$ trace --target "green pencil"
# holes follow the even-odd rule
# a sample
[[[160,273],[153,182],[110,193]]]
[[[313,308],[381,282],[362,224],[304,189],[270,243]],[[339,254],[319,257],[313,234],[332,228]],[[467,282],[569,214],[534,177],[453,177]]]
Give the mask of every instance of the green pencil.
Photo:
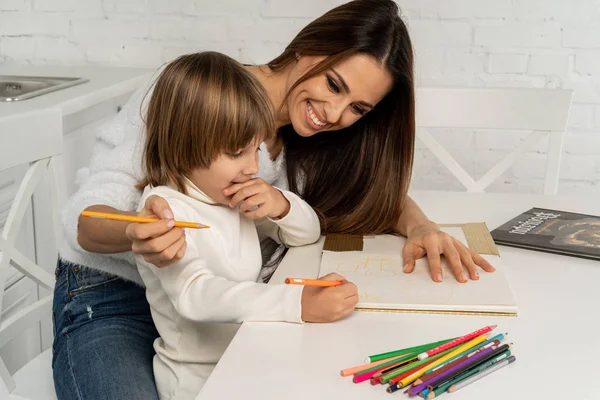
[[[452,338],[434,342],[420,345],[398,350],[388,352],[369,356],[366,358],[366,362],[368,363],[377,361],[414,352],[423,352],[448,342],[456,338]]]

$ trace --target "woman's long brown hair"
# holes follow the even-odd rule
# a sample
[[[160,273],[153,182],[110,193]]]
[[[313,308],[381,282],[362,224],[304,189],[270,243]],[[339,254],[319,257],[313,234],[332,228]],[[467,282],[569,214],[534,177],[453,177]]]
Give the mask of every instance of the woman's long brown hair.
[[[282,127],[279,132],[283,139],[287,154],[287,171],[290,189],[300,194],[319,214],[323,232],[362,234],[394,233],[406,198],[413,165],[415,134],[414,108],[413,49],[406,26],[400,18],[398,6],[392,0],[356,0],[334,8],[302,29],[281,55],[267,64],[274,73],[293,63],[297,55],[326,56],[325,60],[315,66],[292,86],[290,91],[305,80],[322,73],[353,54],[364,54],[372,56],[388,69],[394,80],[393,89],[368,114],[349,127],[335,132],[323,132],[308,138],[300,137],[290,125]]]

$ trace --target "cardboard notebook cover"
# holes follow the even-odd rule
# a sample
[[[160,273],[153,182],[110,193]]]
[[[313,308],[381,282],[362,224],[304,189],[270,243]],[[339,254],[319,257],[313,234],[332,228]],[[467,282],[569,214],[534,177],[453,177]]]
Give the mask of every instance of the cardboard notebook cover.
[[[418,260],[414,271],[409,274],[404,274],[401,253],[406,238],[390,235],[367,236],[343,235],[328,235],[325,240],[320,269],[320,276],[333,272],[340,274],[358,286],[359,302],[355,309],[369,311],[388,311],[515,316],[518,310],[509,285],[505,277],[501,259],[489,231],[484,223],[467,223],[469,224],[441,225],[442,230],[456,238],[488,260],[497,270],[491,274],[479,269],[480,280],[463,283],[457,282],[446,260],[442,256],[443,282],[439,283],[432,281],[426,258]]]
[[[600,217],[548,209],[532,208],[509,221],[491,232],[493,238],[497,244],[583,258],[600,260]]]

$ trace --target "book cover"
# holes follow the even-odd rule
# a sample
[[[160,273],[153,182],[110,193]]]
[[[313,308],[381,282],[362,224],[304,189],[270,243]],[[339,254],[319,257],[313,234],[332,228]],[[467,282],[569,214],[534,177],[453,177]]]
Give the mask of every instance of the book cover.
[[[532,208],[504,224],[491,232],[494,241],[498,244],[577,257],[600,260],[600,217],[590,215],[539,208]]]

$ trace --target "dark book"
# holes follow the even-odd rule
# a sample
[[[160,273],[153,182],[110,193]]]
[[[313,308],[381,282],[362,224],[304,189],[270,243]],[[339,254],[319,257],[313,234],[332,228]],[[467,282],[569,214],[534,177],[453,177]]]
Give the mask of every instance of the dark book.
[[[534,208],[519,215],[490,233],[497,244],[590,259],[600,260],[600,217],[596,216],[538,208]]]

